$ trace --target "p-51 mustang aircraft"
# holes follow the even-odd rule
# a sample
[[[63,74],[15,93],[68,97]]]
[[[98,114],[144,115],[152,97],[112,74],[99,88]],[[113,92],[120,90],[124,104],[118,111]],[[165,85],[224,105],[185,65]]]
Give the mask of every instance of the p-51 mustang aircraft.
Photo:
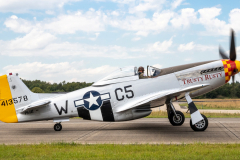
[[[191,115],[190,126],[194,131],[204,131],[208,126],[208,119],[199,112],[191,98],[198,96],[213,90],[225,84],[232,78],[234,83],[234,75],[240,71],[240,62],[236,60],[236,55],[234,37],[234,32],[232,31],[230,50],[230,59],[221,48],[218,50],[223,60],[216,60],[189,64],[162,69],[151,67],[148,68],[148,78],[143,79],[139,79],[139,75],[136,67],[121,68],[115,72],[95,83],[89,87],[65,94],[42,94],[32,93],[21,80],[17,74],[12,74],[0,76],[0,120],[7,123],[13,123],[34,121],[47,120],[52,120],[57,123],[53,126],[55,131],[61,131],[62,127],[61,122],[68,121],[72,117],[81,117],[86,120],[104,121],[113,122],[132,120],[148,116],[152,112],[151,108],[157,107],[166,104],[167,106],[168,119],[173,126],[179,126],[183,124],[185,120],[184,114],[180,111],[176,111],[172,102],[182,98],[186,98]]]

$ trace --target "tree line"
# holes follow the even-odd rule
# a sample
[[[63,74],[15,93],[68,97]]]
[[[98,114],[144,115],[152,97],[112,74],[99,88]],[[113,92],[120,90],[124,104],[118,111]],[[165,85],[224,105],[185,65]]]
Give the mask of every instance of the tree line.
[[[30,90],[35,93],[48,93],[65,92],[69,92],[73,91],[90,86],[94,83],[78,82],[68,82],[66,83],[65,81],[58,83],[51,83],[44,81],[36,80],[30,81],[32,80],[23,80],[23,81]],[[227,83],[224,85],[206,94],[202,95],[196,98],[202,99],[205,98],[211,99],[216,98],[240,98],[240,83],[237,81],[235,84],[231,83],[232,84]]]
[[[234,83],[229,84],[231,83],[226,83],[226,84],[212,91],[198,97],[197,98],[201,99],[206,98],[210,99],[217,98],[240,98],[240,83],[238,81],[233,84]]]
[[[48,93],[65,92],[69,92],[73,91],[90,86],[94,83],[78,82],[68,82],[66,83],[65,81],[58,83],[52,83],[44,81],[36,80],[30,81],[32,80],[23,80],[22,78],[22,80],[24,83],[32,92],[37,93]]]

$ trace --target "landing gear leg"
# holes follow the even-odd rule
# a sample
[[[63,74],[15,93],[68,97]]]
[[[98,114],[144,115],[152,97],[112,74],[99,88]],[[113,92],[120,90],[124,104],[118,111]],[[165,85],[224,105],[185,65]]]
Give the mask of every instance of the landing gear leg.
[[[61,123],[56,123],[54,126],[54,130],[57,131],[61,131],[62,130],[62,126]]]
[[[190,123],[191,128],[195,131],[203,131],[207,129],[208,125],[208,119],[204,115],[199,112],[196,106],[189,95],[189,93],[186,93],[185,96],[188,103],[188,105],[190,112],[191,116]]]
[[[174,126],[180,126],[184,123],[185,119],[185,118],[184,114],[180,111],[176,111],[175,108],[171,102],[171,100],[167,105],[168,118],[170,123]]]

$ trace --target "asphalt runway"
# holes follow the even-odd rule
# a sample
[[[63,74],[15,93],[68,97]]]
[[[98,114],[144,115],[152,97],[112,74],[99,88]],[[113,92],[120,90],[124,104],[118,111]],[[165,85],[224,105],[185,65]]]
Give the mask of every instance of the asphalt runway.
[[[189,143],[199,142],[208,143],[240,143],[240,118],[209,118],[209,126],[205,132],[194,132],[189,125],[189,118],[186,118],[185,123],[181,126],[173,126],[169,123],[167,118],[142,118],[142,119],[124,122],[102,122],[90,121],[79,119],[72,119],[68,122],[62,122],[63,128],[59,133],[53,130],[54,121],[46,121],[10,124],[0,122],[0,144],[23,144],[40,143],[63,142],[88,143],[88,144],[103,143],[129,144],[130,143],[138,144],[147,143],[151,144]]]

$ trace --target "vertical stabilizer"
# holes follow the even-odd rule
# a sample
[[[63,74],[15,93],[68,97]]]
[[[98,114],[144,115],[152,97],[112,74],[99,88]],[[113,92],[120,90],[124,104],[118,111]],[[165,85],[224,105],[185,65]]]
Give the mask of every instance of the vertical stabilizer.
[[[11,91],[13,102],[14,100],[15,108],[16,110],[33,102],[39,100],[38,95],[30,91],[29,89],[22,81],[17,75],[13,74],[11,75],[9,75],[8,78],[9,86]]]

